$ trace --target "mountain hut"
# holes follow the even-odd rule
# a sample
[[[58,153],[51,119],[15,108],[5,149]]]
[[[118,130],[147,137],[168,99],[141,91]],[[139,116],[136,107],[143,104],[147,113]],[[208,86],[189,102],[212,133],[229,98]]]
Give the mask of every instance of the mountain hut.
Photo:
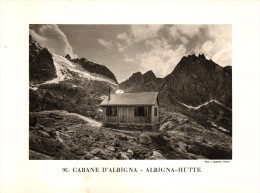
[[[140,93],[134,93],[112,94],[108,96],[109,97],[103,100],[100,105],[103,110],[103,126],[109,126],[119,128],[125,127],[129,128],[147,130],[159,130],[159,107],[158,92],[142,92]]]

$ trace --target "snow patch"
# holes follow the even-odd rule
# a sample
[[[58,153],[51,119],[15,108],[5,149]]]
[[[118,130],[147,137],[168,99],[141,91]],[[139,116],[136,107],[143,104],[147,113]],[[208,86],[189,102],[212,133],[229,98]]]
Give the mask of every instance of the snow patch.
[[[57,84],[61,81],[64,81],[66,79],[71,79],[72,77],[72,76],[68,71],[68,67],[76,67],[72,63],[63,57],[55,54],[53,58],[54,64],[56,71],[57,78],[55,78],[51,80],[47,81],[44,83],[42,84]]]
[[[74,78],[73,77],[73,75],[69,72],[75,72],[79,76],[86,79],[91,80],[102,81],[107,82],[111,84],[117,85],[117,84],[110,80],[102,77],[100,77],[97,75],[95,76],[91,74],[87,71],[84,71],[70,61],[65,58],[62,56],[55,54],[53,54],[53,58],[54,64],[56,71],[57,78],[47,81],[44,83],[41,84],[57,84],[61,81],[62,81]]]
[[[75,65],[71,62],[65,58],[61,56],[54,54],[54,58],[59,65],[62,66],[66,67],[69,70],[75,72],[81,77],[85,78],[89,80],[94,80],[108,82],[112,84],[117,85],[117,84],[112,81],[109,80],[104,78],[91,75],[89,72],[85,71],[84,71],[77,69],[77,65]],[[63,70],[66,72],[66,69]]]
[[[102,113],[103,112],[102,108],[98,108],[97,111],[98,112]]]
[[[212,102],[214,102],[225,108],[230,111],[231,111],[231,109],[227,107],[223,104],[219,102],[216,100],[211,100],[209,101],[197,106],[186,105],[186,104],[178,102],[181,104],[186,107],[190,109],[195,109],[196,110],[202,107],[203,106],[205,106]]]
[[[116,92],[114,93],[119,94],[123,94],[124,92],[124,90],[116,90]]]
[[[217,125],[213,122],[211,122],[211,125],[218,129],[223,131],[227,133],[230,133],[230,131],[222,127]]]
[[[38,87],[36,86],[34,87],[30,86],[29,89],[36,90],[38,90]]]
[[[102,125],[103,124],[99,122],[88,117],[83,116],[75,113],[70,113],[66,112],[66,114],[71,115],[77,116],[79,118],[89,123],[87,124],[95,127],[101,127]]]
[[[108,97],[106,95],[102,95],[100,98],[103,100]]]

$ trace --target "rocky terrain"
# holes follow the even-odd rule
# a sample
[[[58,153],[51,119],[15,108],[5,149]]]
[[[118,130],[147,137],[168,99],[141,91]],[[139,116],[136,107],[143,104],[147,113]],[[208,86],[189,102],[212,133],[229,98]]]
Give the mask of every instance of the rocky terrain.
[[[222,68],[210,60],[205,59],[204,55],[184,57],[170,74],[164,78],[157,78],[153,72],[149,71],[143,74],[139,72],[135,73],[127,80],[119,85],[113,73],[106,67],[83,58],[79,59],[72,59],[68,54],[64,57],[53,53],[39,45],[31,35],[29,41],[29,108],[30,112],[29,141],[29,155],[30,159],[120,159],[232,159],[232,94],[231,81],[232,71],[231,67]],[[159,132],[120,130],[113,128],[103,127],[101,123],[102,117],[102,111],[99,105],[108,93],[109,87],[113,93],[120,88],[127,92],[159,91],[160,113],[160,128]]]
[[[117,159],[121,160],[136,159],[148,159],[152,160],[157,159],[232,159],[231,136],[227,135],[222,131],[215,128],[206,129],[184,115],[179,113],[170,113],[162,110],[162,124],[159,132],[149,132],[118,130],[112,128],[102,127],[100,123],[92,119],[84,117],[78,114],[55,110],[55,111],[30,112],[30,137],[29,141],[30,155],[30,159],[65,159],[106,160]]]

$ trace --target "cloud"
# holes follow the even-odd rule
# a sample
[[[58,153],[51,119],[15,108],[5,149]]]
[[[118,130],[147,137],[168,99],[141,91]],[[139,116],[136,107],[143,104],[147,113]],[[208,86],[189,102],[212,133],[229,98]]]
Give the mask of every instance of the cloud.
[[[125,32],[123,33],[117,34],[117,39],[122,41],[119,42],[117,43],[116,44],[118,48],[119,52],[123,52],[125,49],[131,45],[132,45],[133,41],[131,37],[126,33]]]
[[[171,38],[174,42],[174,44],[178,45],[182,44],[185,48],[187,54],[191,54],[195,53],[197,55],[202,53],[209,59],[215,59],[215,62],[222,66],[231,65],[232,63],[232,52],[231,39],[232,41],[231,25],[174,25],[167,28]]]
[[[200,27],[199,25],[179,25],[178,28],[179,33],[187,36],[191,38],[196,37],[194,36],[199,35],[200,29],[199,31]]]
[[[60,29],[57,25],[45,25],[37,24],[35,25],[30,25],[30,28],[29,33],[35,38],[38,43],[44,47],[46,47],[52,51],[53,52],[60,55],[64,56],[67,54],[69,54],[72,58],[76,58],[79,57],[75,54],[74,53],[72,48],[67,38],[67,37]]]
[[[128,46],[129,45],[125,45],[120,43],[116,43],[116,44],[118,47],[119,52],[123,52]]]
[[[208,39],[211,39],[206,41],[202,44],[201,48],[196,48],[202,51],[207,57],[212,59],[213,60],[221,66],[232,65],[232,38],[231,25],[211,25],[207,26]]]
[[[126,41],[127,45],[130,45],[132,42],[131,38],[128,34],[124,33],[119,33],[121,34],[117,34],[117,38],[120,40],[122,40]]]
[[[136,41],[140,41],[138,40],[153,38],[158,36],[158,31],[163,28],[163,25],[132,25],[131,27],[131,31]]]
[[[141,72],[145,72],[149,70],[151,70],[155,73],[157,77],[164,77],[171,72],[183,56],[185,55],[186,51],[185,47],[181,44],[175,49],[172,49],[172,48],[164,38],[159,38],[161,39],[158,39],[148,40],[146,44],[152,46],[151,50],[147,52],[141,54],[137,57],[140,63]]]
[[[212,57],[212,60],[218,64],[222,66],[229,66],[227,65],[231,66],[232,64],[232,58],[230,57],[232,54],[232,52],[231,47],[226,47],[228,48],[224,48],[221,50],[216,54]]]
[[[188,42],[187,38],[191,39],[192,38],[199,35],[200,30],[200,26],[196,25],[174,25],[169,28],[169,32],[174,40],[176,40],[180,39],[184,44],[188,43]]]
[[[113,44],[110,42],[103,39],[98,39],[98,41],[97,39],[98,43],[108,49],[112,49]]]
[[[129,58],[125,55],[124,61],[129,62],[134,62],[134,59],[133,58]]]

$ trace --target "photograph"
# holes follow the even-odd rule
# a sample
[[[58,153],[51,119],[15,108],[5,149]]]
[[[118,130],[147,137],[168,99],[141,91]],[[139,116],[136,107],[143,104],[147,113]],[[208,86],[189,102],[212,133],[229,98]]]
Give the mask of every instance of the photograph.
[[[29,24],[29,150],[29,160],[213,160],[232,160],[232,24],[226,24],[55,24]]]
[[[256,0],[199,1],[193,0],[149,1],[145,0],[133,1],[60,0],[58,1],[0,0],[0,173],[0,193],[7,193],[254,193],[260,193],[260,167],[260,120],[260,43],[260,1]]]

